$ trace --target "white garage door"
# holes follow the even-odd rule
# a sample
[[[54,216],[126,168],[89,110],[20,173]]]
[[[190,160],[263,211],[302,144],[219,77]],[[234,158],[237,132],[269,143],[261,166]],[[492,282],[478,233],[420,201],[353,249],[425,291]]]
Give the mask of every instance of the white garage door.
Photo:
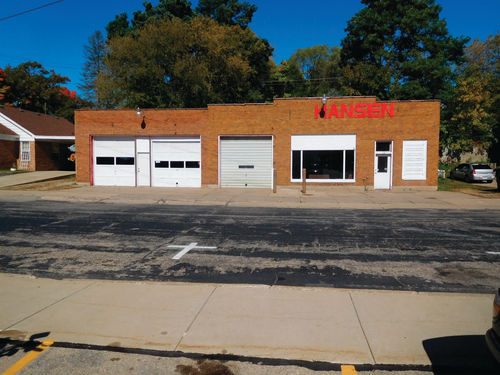
[[[152,149],[151,165],[152,175],[152,186],[171,187],[201,187],[201,148],[200,137],[195,138],[154,138],[151,143]]]
[[[273,170],[273,141],[271,136],[263,136],[261,137],[221,137],[220,141],[221,159],[221,187],[238,187],[261,188],[272,188]]]
[[[94,185],[107,186],[135,186],[135,142],[134,138],[104,137],[95,137],[93,143]]]

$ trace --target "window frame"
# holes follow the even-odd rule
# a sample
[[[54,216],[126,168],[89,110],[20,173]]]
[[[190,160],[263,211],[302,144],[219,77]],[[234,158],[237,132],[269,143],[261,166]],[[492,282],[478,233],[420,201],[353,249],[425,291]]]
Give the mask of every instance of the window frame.
[[[31,160],[31,145],[29,141],[21,141],[20,144],[20,161],[23,162],[30,162]],[[25,148],[26,144],[27,146],[27,151]],[[27,156],[27,157],[24,156],[28,155]]]
[[[332,149],[328,150],[295,150],[292,148],[290,151],[290,182],[302,182],[302,174],[304,167],[304,151],[342,151],[342,157],[343,167],[342,174],[345,178],[330,178],[326,179],[320,178],[306,178],[306,182],[323,183],[356,183],[356,148],[343,149],[339,150]],[[293,152],[296,151],[300,152],[300,179],[293,178]],[[346,178],[346,157],[347,151],[353,151],[353,176],[352,179]]]

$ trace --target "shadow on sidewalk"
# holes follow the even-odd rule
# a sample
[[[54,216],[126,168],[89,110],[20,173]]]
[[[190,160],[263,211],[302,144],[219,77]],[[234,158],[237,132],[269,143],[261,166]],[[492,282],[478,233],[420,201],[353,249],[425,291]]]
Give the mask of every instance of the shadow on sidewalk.
[[[21,351],[26,353],[36,349],[37,346],[40,345],[39,339],[49,336],[50,332],[42,332],[44,333],[35,334],[31,336],[27,341],[9,338],[0,338],[0,357],[12,356]],[[10,331],[5,331],[2,333],[7,333]]]
[[[500,366],[489,351],[483,335],[470,335],[466,336],[452,336],[429,339],[423,341],[423,346],[432,364],[432,369],[435,375],[466,374],[496,374],[500,374]]]

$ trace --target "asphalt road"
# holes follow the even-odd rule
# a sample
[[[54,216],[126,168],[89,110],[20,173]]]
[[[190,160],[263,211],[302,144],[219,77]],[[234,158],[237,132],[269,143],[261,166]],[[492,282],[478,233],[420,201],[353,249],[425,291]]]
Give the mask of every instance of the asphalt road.
[[[0,202],[0,271],[56,278],[96,278],[105,279],[267,284],[430,291],[477,292],[491,293],[500,283],[500,211],[420,210],[321,210],[150,205],[124,205],[100,203],[37,202]],[[185,246],[195,243],[201,248],[194,247],[179,259],[171,259]]]

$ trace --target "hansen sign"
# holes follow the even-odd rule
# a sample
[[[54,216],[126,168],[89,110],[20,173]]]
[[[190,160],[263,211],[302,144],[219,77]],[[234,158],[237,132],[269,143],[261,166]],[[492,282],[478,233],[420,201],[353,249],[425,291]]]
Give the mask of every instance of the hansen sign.
[[[320,118],[329,119],[333,117],[338,118],[369,118],[394,117],[395,111],[394,103],[372,103],[342,104],[338,105],[334,103],[329,107],[325,104],[322,108],[317,104],[315,105],[314,114],[314,118],[316,119]]]

